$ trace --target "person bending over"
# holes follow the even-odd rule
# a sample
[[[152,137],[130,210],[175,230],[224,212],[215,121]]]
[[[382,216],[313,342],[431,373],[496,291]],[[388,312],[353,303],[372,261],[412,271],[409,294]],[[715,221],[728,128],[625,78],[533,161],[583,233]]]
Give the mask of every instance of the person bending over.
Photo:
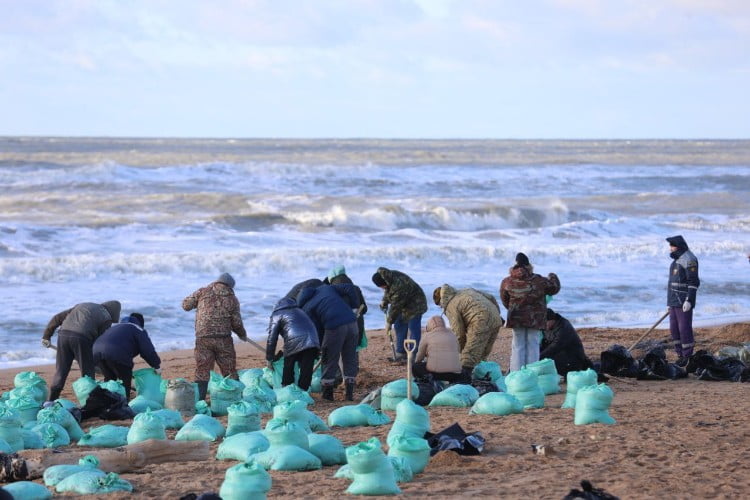
[[[293,384],[295,379],[295,364],[299,364],[300,368],[298,386],[305,391],[309,389],[312,378],[314,364],[320,348],[320,343],[315,325],[308,315],[298,306],[296,300],[289,298],[282,298],[275,306],[270,318],[266,346],[266,359],[271,369],[279,336],[283,337],[283,353],[284,361],[282,377],[282,386]]]

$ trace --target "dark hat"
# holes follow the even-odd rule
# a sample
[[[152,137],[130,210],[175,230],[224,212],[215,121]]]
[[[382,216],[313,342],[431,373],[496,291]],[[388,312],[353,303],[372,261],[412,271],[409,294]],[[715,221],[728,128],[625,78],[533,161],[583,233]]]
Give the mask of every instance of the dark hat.
[[[550,308],[547,308],[546,317],[547,320],[553,320],[557,319],[557,315],[558,316],[556,312]]]
[[[220,283],[222,283],[228,286],[233,289],[235,285],[235,281],[233,277],[228,273],[222,273],[218,278],[216,281]]]
[[[440,285],[439,287],[435,288],[433,292],[433,300],[436,305],[440,306],[441,296],[441,291],[442,287]]]
[[[515,260],[516,264],[522,266],[526,266],[530,265],[530,263],[528,257],[523,253],[520,252],[516,255]]]
[[[677,236],[666,237],[666,241],[672,246],[683,249],[688,249],[688,245],[682,235],[675,235]]]
[[[381,275],[377,272],[375,272],[372,277],[372,280],[375,285],[379,287],[387,286],[387,284]]]
[[[144,317],[141,313],[137,312],[134,312],[130,314],[128,318],[128,322],[135,324],[136,324],[142,328],[145,326],[145,322]]]

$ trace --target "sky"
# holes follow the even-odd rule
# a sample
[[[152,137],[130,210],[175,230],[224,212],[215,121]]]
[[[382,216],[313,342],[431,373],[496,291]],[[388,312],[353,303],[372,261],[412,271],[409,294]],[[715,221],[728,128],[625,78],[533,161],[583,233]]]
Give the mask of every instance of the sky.
[[[0,0],[0,135],[180,137],[379,138],[750,138],[750,0]]]

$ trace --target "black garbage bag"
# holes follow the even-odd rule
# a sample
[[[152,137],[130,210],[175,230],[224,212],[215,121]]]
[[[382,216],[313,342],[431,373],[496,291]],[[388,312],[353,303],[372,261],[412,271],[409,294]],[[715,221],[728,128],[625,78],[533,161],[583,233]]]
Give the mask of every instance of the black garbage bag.
[[[615,376],[624,377],[635,378],[640,370],[638,362],[634,359],[628,350],[623,346],[615,344],[611,346],[605,351],[601,353],[601,372]]]
[[[456,452],[460,455],[479,455],[483,450],[485,439],[480,432],[466,433],[457,422],[435,434],[427,432],[424,437],[427,441],[431,449],[430,456],[435,455],[438,451],[449,450]]]
[[[705,351],[704,349],[693,354],[688,361],[687,367],[688,371],[692,371],[699,380],[745,382],[750,380],[750,369],[737,358],[718,358]]]
[[[82,420],[97,417],[106,420],[120,420],[131,419],[135,416],[135,412],[128,405],[127,399],[122,395],[97,386],[92,390],[87,399],[86,404],[81,410],[81,416]]]
[[[637,377],[640,380],[673,380],[687,377],[687,371],[683,368],[667,361],[665,352],[663,347],[655,347],[648,351],[644,358],[638,362],[639,370]]]
[[[179,498],[179,500],[222,500],[218,494],[211,492],[206,492],[199,495],[191,492]]]
[[[426,376],[415,378],[414,382],[418,386],[419,392],[419,396],[413,401],[420,406],[427,406],[431,401],[435,395],[443,390],[443,387],[440,381],[434,379],[431,374]]]
[[[486,373],[483,378],[473,378],[470,385],[472,385],[478,392],[480,397],[487,393],[492,392],[501,392],[499,388],[491,379],[491,373]]]
[[[581,486],[582,490],[575,489],[571,489],[569,493],[562,500],[584,499],[589,500],[619,500],[619,497],[614,496],[599,488],[594,488],[592,484],[587,480],[581,480]]]

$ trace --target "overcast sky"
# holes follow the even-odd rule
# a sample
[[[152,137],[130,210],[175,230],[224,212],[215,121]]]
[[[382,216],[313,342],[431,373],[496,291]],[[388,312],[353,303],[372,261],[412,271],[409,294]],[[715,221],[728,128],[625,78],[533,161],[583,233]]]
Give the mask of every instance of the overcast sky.
[[[750,0],[0,0],[0,135],[54,135],[234,137],[545,138],[750,138]]]

